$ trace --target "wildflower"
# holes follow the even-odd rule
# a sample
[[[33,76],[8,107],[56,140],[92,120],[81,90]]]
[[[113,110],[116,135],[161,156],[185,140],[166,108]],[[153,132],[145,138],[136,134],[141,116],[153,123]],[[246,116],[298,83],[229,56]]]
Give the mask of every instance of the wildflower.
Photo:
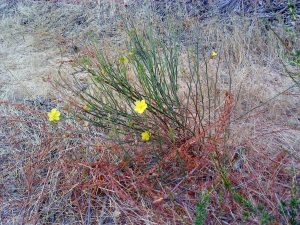
[[[128,63],[129,60],[128,59],[126,56],[121,56],[119,59],[120,63],[123,64]]]
[[[210,58],[215,58],[218,54],[216,51],[212,51],[210,56],[212,57]]]
[[[143,99],[144,100],[139,100],[135,101],[134,111],[140,114],[142,114],[146,109],[147,108],[147,104],[145,100]]]
[[[82,107],[84,111],[88,111],[89,110],[89,106],[87,102],[84,106],[83,104],[83,107]]]
[[[106,75],[106,70],[104,69],[101,70],[101,75]]]
[[[144,141],[149,141],[150,139],[151,134],[150,133],[149,131],[145,131],[141,133],[141,139]]]
[[[60,119],[60,117],[61,113],[55,108],[54,108],[49,112],[48,113],[48,121],[53,122],[59,121]]]

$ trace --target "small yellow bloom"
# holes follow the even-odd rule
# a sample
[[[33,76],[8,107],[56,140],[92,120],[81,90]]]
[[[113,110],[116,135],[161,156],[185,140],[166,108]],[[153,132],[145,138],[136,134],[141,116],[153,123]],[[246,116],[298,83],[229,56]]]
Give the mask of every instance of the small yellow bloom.
[[[126,56],[121,56],[119,59],[120,63],[125,64],[126,62],[127,64],[129,60],[128,59]]]
[[[144,141],[149,141],[150,139],[151,134],[150,133],[149,131],[145,131],[141,133],[141,139]]]
[[[106,70],[104,69],[101,70],[101,75],[106,75]]]
[[[135,101],[134,111],[140,114],[142,114],[146,109],[147,108],[147,104],[145,100],[143,99],[144,100],[139,100]]]
[[[84,106],[83,104],[83,108],[82,106],[83,110],[88,111],[89,110],[89,106],[87,102]]]
[[[212,51],[211,54],[211,58],[215,58],[218,54],[216,51]]]
[[[55,122],[60,120],[60,117],[61,113],[55,108],[54,108],[47,114],[48,116],[48,120],[51,122]]]

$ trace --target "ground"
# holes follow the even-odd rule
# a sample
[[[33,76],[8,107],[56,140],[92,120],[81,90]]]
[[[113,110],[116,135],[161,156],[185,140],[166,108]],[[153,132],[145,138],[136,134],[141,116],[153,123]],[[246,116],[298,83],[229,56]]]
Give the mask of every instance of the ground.
[[[0,67],[1,81],[1,96],[5,99],[10,99],[21,100],[25,98],[31,99],[40,96],[46,96],[51,90],[49,82],[52,78],[57,77],[58,65],[59,67],[60,53],[58,47],[54,45],[53,40],[48,38],[46,34],[39,33],[33,30],[26,28],[26,25],[21,25],[21,21],[17,19],[0,20],[1,33],[0,40],[0,57],[1,63]]]
[[[288,213],[281,214],[279,203],[295,198],[298,202],[295,188],[300,182],[300,108],[299,77],[290,77],[288,71],[297,71],[297,67],[289,61],[288,51],[283,44],[259,18],[242,17],[238,15],[202,18],[198,21],[195,15],[188,16],[182,11],[169,19],[161,10],[148,14],[147,4],[134,8],[133,2],[125,6],[120,3],[110,5],[110,1],[88,1],[81,3],[74,1],[49,2],[28,0],[20,2],[5,10],[0,3],[0,204],[0,219],[5,224],[21,224],[25,223],[50,224],[94,224],[193,224],[200,202],[197,194],[210,193],[211,201],[205,208],[207,212],[206,224],[239,224],[244,218],[246,212],[253,213],[243,221],[247,224],[262,224],[263,219],[284,224],[289,222]],[[92,108],[82,100],[83,92],[91,87],[88,69],[97,68],[99,62],[95,61],[96,49],[104,52],[116,64],[127,64],[130,54],[125,58],[127,43],[125,16],[131,17],[136,30],[147,31],[147,25],[155,24],[162,35],[170,30],[181,33],[181,42],[187,45],[195,39],[199,42],[204,56],[200,64],[201,82],[211,84],[218,81],[218,85],[203,90],[219,97],[220,104],[214,110],[222,116],[216,122],[223,130],[220,135],[215,137],[198,135],[205,141],[199,143],[189,136],[170,143],[170,138],[176,130],[163,130],[165,125],[151,130],[165,133],[167,141],[161,147],[150,138],[150,144],[139,140],[140,134],[136,132],[114,137],[115,127],[108,131],[93,125],[92,121],[84,121],[84,115]],[[279,22],[271,25],[293,53],[300,45],[295,26],[297,21],[283,25]],[[192,51],[184,48],[180,54],[180,91],[184,92],[189,75],[186,57]],[[220,138],[215,153],[223,156],[228,174],[218,168],[211,147]],[[63,118],[57,123],[48,123],[47,114],[54,106],[61,112]],[[74,63],[82,56],[88,56],[96,64],[88,65],[87,70]],[[181,164],[177,162],[177,153],[186,163],[187,176],[181,174]],[[244,205],[249,200],[257,209],[260,203],[266,207],[262,210],[256,209],[254,213]],[[127,74],[135,83],[133,70],[129,70]],[[205,96],[203,106],[207,106],[211,96]],[[141,117],[141,124],[148,127],[148,121]],[[98,104],[100,115],[107,109]],[[73,74],[83,87],[77,88]],[[226,135],[230,136],[225,144],[221,143]],[[211,57],[212,50],[218,51],[217,56]],[[181,99],[184,103],[187,95],[181,94]],[[205,121],[209,113],[203,109]],[[123,108],[132,108],[133,102]],[[124,141],[130,144],[121,145],[119,141]],[[267,215],[273,215],[275,220],[270,219]],[[129,119],[126,124],[135,124]],[[156,164],[157,158],[162,161]]]

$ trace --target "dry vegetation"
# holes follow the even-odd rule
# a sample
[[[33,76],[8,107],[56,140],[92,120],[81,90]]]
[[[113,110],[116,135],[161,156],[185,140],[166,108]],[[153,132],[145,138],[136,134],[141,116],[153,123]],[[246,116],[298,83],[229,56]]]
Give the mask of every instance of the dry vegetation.
[[[113,4],[109,1],[82,1],[29,1],[16,1],[8,7],[0,8],[0,58],[1,62],[0,143],[0,224],[259,224],[299,224],[300,162],[300,115],[299,62],[295,56],[299,45],[298,14],[293,22],[284,22],[279,14],[273,22],[253,15],[239,16],[235,14],[225,15],[213,10],[203,19],[187,13],[186,8],[177,8],[163,16],[147,4]],[[173,91],[161,91],[160,84],[146,80],[158,71],[159,76],[167,76],[166,87]],[[149,106],[143,115],[132,112],[133,104],[140,99],[145,99]],[[55,123],[48,122],[47,114],[54,107],[61,112],[61,119]],[[151,131],[150,142],[141,142],[140,133],[146,129]],[[163,54],[178,48],[178,61],[175,53],[168,58]],[[150,27],[153,41],[160,44],[154,47],[147,38]],[[155,66],[154,56],[160,56],[159,64]],[[170,74],[175,74],[179,81],[173,82]],[[215,50],[218,54],[215,58],[209,55]],[[135,38],[141,38],[141,46]],[[172,70],[176,64],[178,73]]]

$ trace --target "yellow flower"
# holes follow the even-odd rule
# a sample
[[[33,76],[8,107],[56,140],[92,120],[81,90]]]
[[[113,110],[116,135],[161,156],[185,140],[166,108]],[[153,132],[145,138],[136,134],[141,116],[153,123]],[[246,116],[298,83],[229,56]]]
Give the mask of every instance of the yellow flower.
[[[121,56],[119,59],[120,63],[125,64],[126,62],[127,64],[129,60],[128,59],[126,56]]]
[[[60,117],[61,113],[55,108],[54,108],[47,114],[48,116],[48,120],[51,122],[55,122],[60,120]]]
[[[210,58],[215,58],[218,54],[216,51],[212,51],[210,56],[212,57]]]
[[[102,76],[106,75],[106,70],[104,69],[101,70],[101,75],[104,75]]]
[[[141,133],[141,139],[144,141],[149,141],[150,139],[151,134],[150,133],[149,131],[145,131]]]
[[[142,114],[146,109],[147,108],[147,104],[145,100],[143,99],[144,100],[139,100],[135,101],[134,111],[140,114]]]
[[[83,108],[82,106],[83,110],[88,111],[89,110],[89,106],[87,102],[84,106],[83,104]]]

